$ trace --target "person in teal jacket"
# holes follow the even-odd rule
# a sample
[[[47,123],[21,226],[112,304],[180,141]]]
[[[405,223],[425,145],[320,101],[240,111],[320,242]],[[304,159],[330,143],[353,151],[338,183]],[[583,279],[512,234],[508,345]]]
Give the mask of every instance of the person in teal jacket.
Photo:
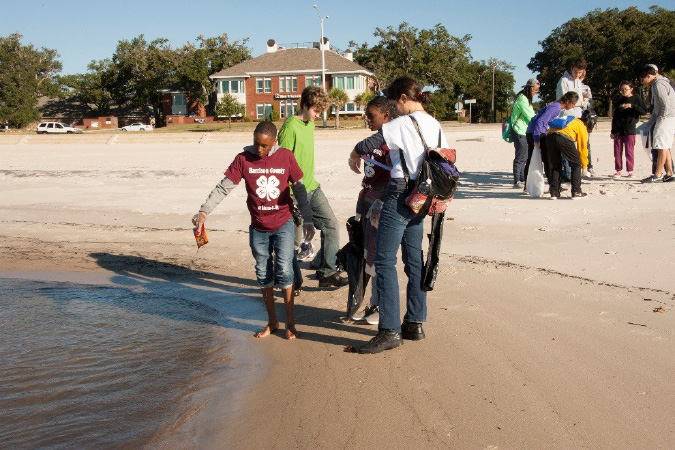
[[[522,91],[517,95],[511,116],[511,120],[513,124],[511,133],[515,149],[515,156],[513,162],[513,166],[514,188],[523,188],[526,177],[525,170],[528,157],[528,145],[526,137],[526,133],[527,127],[530,121],[535,114],[532,104],[532,97],[538,93],[540,86],[538,79],[533,78],[528,80]]]

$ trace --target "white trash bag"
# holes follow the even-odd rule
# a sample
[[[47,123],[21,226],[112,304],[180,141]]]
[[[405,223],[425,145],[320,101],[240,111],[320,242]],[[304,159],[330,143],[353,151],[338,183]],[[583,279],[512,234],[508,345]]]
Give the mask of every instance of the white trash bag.
[[[543,169],[543,165],[540,148],[536,146],[534,147],[527,176],[526,189],[531,198],[539,198],[543,196],[545,192],[545,181]]]
[[[652,160],[652,156],[651,141],[650,137],[649,128],[646,123],[641,123],[636,126],[636,131],[638,135],[641,139],[643,149],[647,155],[650,161]]]

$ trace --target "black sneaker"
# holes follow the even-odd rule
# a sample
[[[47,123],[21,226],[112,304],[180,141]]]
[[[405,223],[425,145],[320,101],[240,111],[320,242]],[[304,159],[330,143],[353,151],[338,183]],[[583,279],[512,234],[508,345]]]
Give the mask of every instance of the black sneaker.
[[[673,175],[665,175],[663,178],[663,182],[671,182],[675,181],[675,174]]]
[[[653,175],[650,176],[641,180],[642,183],[647,183],[662,182],[664,181],[664,177],[663,176],[659,177],[657,177]]]
[[[337,272],[329,276],[319,278],[319,288],[332,287],[342,287],[348,285],[349,283],[348,279],[341,277]]]
[[[408,322],[404,321],[401,326],[401,338],[409,340],[421,340],[426,338],[425,334],[422,327],[422,323]]]
[[[383,351],[396,348],[404,344],[400,334],[398,332],[391,330],[379,330],[378,334],[367,343],[360,347],[358,352],[362,354],[372,354],[379,353]]]

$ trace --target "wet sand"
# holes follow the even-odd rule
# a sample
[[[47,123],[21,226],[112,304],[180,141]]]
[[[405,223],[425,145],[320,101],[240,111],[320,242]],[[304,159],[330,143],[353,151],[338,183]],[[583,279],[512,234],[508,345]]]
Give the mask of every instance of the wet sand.
[[[249,221],[243,187],[238,187],[207,220],[210,243],[197,252],[189,220],[239,149],[251,139],[247,134],[231,133],[203,138],[193,134],[155,143],[152,136],[120,136],[114,143],[87,134],[50,140],[31,136],[21,142],[0,135],[0,268],[4,276],[53,273],[64,277],[106,273],[115,276],[141,276],[194,287],[228,317],[224,326],[241,334],[241,371],[261,378],[252,389],[242,390],[233,414],[226,420],[210,409],[179,428],[165,441],[168,448],[188,443],[211,448],[328,448],[354,446],[445,448],[563,448],[582,447],[665,448],[675,446],[675,388],[671,382],[675,366],[675,285],[670,258],[675,248],[675,184],[643,185],[637,180],[649,174],[650,164],[645,153],[636,149],[636,178],[615,180],[608,124],[602,122],[591,138],[597,178],[584,181],[585,200],[530,199],[511,187],[512,145],[503,142],[496,127],[454,127],[445,129],[452,146],[456,147],[463,183],[447,215],[438,283],[428,299],[427,339],[379,355],[367,356],[344,352],[345,346],[358,346],[375,334],[375,327],[343,321],[347,290],[321,291],[306,267],[307,286],[295,304],[299,339],[290,343],[279,334],[257,342],[252,331],[265,323],[264,307],[256,291],[247,234]],[[354,143],[369,134],[365,129],[317,131],[317,176],[339,220],[346,220],[353,212],[361,178],[346,168],[346,157]]]

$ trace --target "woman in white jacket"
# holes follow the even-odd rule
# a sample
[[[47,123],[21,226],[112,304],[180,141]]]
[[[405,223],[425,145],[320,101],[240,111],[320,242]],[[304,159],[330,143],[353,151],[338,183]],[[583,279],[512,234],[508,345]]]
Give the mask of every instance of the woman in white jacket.
[[[377,275],[375,279],[378,296],[380,300],[379,333],[359,349],[359,353],[377,353],[403,345],[402,339],[419,340],[426,338],[421,324],[426,321],[427,308],[425,291],[421,289],[423,268],[422,253],[423,223],[424,215],[416,215],[405,202],[409,190],[405,174],[405,166],[411,180],[416,179],[425,155],[425,148],[410,116],[417,121],[425,141],[431,146],[448,147],[439,123],[424,110],[424,104],[429,102],[429,93],[423,93],[418,83],[406,76],[395,80],[387,90],[387,96],[396,106],[399,117],[383,125],[379,132],[358,144],[350,156],[349,164],[353,171],[360,174],[360,156],[384,144],[388,145],[393,169],[379,218],[375,267]],[[408,279],[406,290],[406,313],[401,324],[398,275],[396,269],[397,253],[400,246],[402,257]]]

